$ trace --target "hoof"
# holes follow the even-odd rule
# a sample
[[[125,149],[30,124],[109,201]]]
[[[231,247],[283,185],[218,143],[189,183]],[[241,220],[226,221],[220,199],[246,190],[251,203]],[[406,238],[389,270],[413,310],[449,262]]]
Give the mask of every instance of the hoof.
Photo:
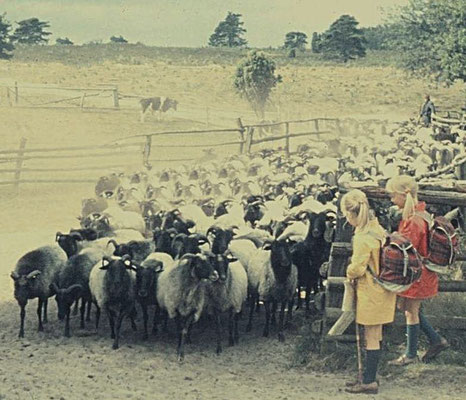
[[[20,332],[18,336],[20,338],[24,338],[24,332]]]

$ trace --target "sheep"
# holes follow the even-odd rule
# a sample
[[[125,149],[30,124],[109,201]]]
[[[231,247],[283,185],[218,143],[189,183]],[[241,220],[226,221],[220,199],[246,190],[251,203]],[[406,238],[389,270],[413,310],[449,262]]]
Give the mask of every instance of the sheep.
[[[68,260],[64,268],[60,270],[57,281],[52,284],[54,290],[56,294],[56,299],[58,310],[58,318],[61,320],[66,318],[65,325],[64,336],[70,337],[70,325],[69,321],[70,317],[71,306],[76,300],[76,304],[81,297],[81,315],[80,328],[84,329],[84,316],[87,303],[87,321],[90,321],[91,295],[89,285],[89,276],[93,266],[106,254],[100,249],[88,248],[82,250],[79,254],[71,256]]]
[[[89,281],[89,285],[93,303],[97,306],[96,319],[96,329],[98,329],[101,308],[106,311],[109,319],[111,330],[111,337],[114,341],[112,347],[114,349],[118,349],[121,324],[124,317],[130,315],[133,330],[137,330],[133,318],[134,317],[136,294],[136,277],[135,275],[136,267],[128,254],[122,257],[111,257],[104,256],[101,262],[97,263],[91,270]],[[116,327],[115,324],[115,316],[116,318]]]
[[[269,333],[270,313],[270,303],[281,303],[278,337],[280,341],[284,341],[283,326],[284,314],[286,305],[288,304],[288,310],[287,319],[291,320],[292,316],[293,298],[296,290],[297,282],[297,267],[293,264],[287,240],[274,240],[273,242],[265,245],[263,249],[259,249],[252,256],[248,265],[248,278],[251,295],[250,300],[251,304],[247,330],[250,331],[252,327],[252,318],[255,302],[257,297],[264,302],[266,313],[266,322],[263,333],[263,337],[268,337]]]
[[[137,267],[136,276],[136,298],[142,309],[143,313],[144,328],[143,337],[144,340],[148,339],[147,325],[148,317],[147,309],[149,305],[156,305],[156,309],[153,326],[153,334],[156,334],[157,330],[157,321],[158,311],[156,293],[157,295],[157,283],[159,275],[163,270],[164,265],[163,262],[154,258],[149,256]]]
[[[52,287],[52,283],[56,281],[59,273],[67,261],[67,255],[59,246],[54,244],[38,248],[27,253],[20,258],[17,263],[15,269],[11,274],[14,284],[14,296],[20,307],[20,318],[21,318],[19,335],[20,339],[24,337],[24,330],[25,308],[29,299],[38,298],[38,306],[37,310],[38,318],[38,331],[43,331],[43,322],[47,323],[47,310],[48,298],[55,294]],[[44,315],[42,321],[42,308]]]
[[[157,287],[157,300],[161,309],[166,311],[171,319],[176,317],[177,323],[178,342],[177,355],[180,362],[184,360],[184,345],[188,331],[192,324],[198,321],[204,309],[206,301],[206,286],[208,281],[212,282],[218,280],[218,274],[213,268],[205,255],[188,253],[182,256],[171,268],[167,268],[160,274]]]
[[[216,354],[222,353],[220,313],[229,311],[229,346],[239,343],[238,318],[247,296],[248,280],[244,267],[227,251],[225,254],[209,254],[209,260],[220,277],[208,287],[208,309],[209,313],[214,315],[217,334],[217,343]]]

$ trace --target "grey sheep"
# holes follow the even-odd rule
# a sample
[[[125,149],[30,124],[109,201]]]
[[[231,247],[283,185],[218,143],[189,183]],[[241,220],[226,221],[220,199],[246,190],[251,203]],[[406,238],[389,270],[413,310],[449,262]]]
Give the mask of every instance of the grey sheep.
[[[59,272],[65,265],[67,261],[67,255],[59,246],[54,244],[38,248],[23,255],[17,262],[15,270],[11,273],[11,277],[14,281],[14,296],[20,307],[20,315],[21,321],[20,326],[19,337],[24,337],[24,329],[25,309],[29,299],[38,298],[38,306],[37,310],[38,318],[38,330],[43,332],[43,322],[47,323],[47,310],[48,298],[55,294],[52,285],[57,280]]]
[[[166,311],[169,317],[177,319],[178,347],[177,353],[179,362],[184,359],[184,345],[188,331],[192,324],[198,321],[204,309],[207,298],[207,284],[218,279],[218,274],[204,254],[191,254],[189,253],[184,255],[170,267],[165,267],[165,270],[159,276],[157,288],[157,300],[161,309]]]

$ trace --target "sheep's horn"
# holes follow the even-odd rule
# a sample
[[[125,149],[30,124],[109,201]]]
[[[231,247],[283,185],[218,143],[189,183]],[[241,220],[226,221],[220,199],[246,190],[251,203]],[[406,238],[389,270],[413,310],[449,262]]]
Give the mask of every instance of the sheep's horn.
[[[113,239],[110,239],[107,243],[107,248],[109,244],[113,244],[115,247],[116,248],[118,247],[118,243]]]
[[[218,227],[212,226],[207,230],[206,235],[207,235],[211,234],[216,235],[218,230]]]
[[[60,288],[58,286],[54,281],[51,285],[52,288],[57,295],[60,291]]]
[[[37,270],[35,270],[33,271],[26,276],[26,279],[32,279],[36,277],[41,274],[41,271]]]
[[[79,288],[79,290],[82,290],[82,286],[79,284],[75,284],[71,286],[64,290],[64,293],[67,294],[71,293],[73,290]]]
[[[72,232],[68,235],[71,237],[77,239],[75,240],[83,241],[84,239],[82,235],[78,232]]]
[[[15,271],[12,271],[10,275],[13,280],[16,280],[20,278],[19,274]]]

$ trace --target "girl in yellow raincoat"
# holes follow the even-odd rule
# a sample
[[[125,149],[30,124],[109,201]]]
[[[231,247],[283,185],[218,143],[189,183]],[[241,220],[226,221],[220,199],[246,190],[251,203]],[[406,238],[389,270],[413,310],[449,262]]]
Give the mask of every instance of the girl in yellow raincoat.
[[[349,192],[342,197],[341,204],[342,213],[355,229],[353,240],[353,254],[346,274],[348,279],[356,281],[356,293],[357,297],[356,314],[356,322],[364,326],[366,357],[364,364],[363,382],[357,382],[348,385],[347,391],[351,393],[378,393],[378,384],[376,380],[377,367],[380,356],[382,336],[382,325],[393,322],[395,313],[396,294],[388,291],[374,281],[369,269],[377,275],[379,271],[379,259],[381,244],[385,234],[377,219],[371,213],[366,195],[361,191],[356,189]]]

